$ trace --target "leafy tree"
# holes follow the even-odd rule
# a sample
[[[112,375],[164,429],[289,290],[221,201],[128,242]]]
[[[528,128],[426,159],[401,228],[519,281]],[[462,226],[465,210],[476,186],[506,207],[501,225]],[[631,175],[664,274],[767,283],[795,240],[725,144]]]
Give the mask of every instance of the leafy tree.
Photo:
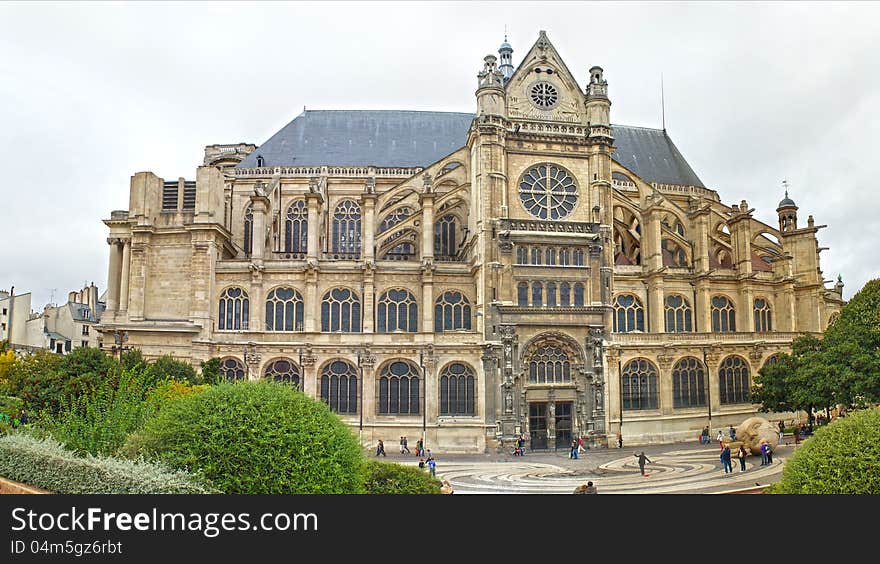
[[[139,349],[131,349],[123,352],[121,355],[121,364],[123,369],[129,370],[133,369],[139,365],[146,365],[147,363]]]
[[[5,380],[2,384],[3,394],[17,397],[23,399],[26,406],[32,414],[41,411],[57,412],[63,400],[70,394],[62,367],[63,358],[59,355],[45,351],[41,351],[19,359],[10,366]]]
[[[195,384],[201,383],[201,380],[195,370],[189,363],[177,360],[169,355],[164,355],[149,365],[148,372],[154,383],[166,380],[175,380],[181,382],[187,382]]]
[[[205,361],[201,361],[201,378],[204,383],[214,384],[221,383],[223,379],[220,372],[221,360],[219,357],[213,357]]]

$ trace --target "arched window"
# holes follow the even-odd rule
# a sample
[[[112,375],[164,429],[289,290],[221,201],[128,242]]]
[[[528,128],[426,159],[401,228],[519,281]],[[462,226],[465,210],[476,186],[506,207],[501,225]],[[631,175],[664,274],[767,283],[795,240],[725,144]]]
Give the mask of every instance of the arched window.
[[[249,301],[248,294],[240,288],[232,287],[225,290],[221,295],[219,301],[218,330],[248,330],[249,308]]]
[[[529,370],[529,383],[536,384],[554,384],[571,382],[571,361],[565,350],[559,346],[547,345],[539,348],[534,352],[528,362]]]
[[[358,296],[350,290],[345,288],[338,288],[328,291],[323,298],[321,308],[322,332],[361,332],[361,304]]]
[[[552,248],[547,248],[545,251],[545,259],[544,263],[547,265],[556,265],[556,249]]]
[[[617,333],[624,333],[636,331],[644,332],[644,309],[639,299],[633,295],[625,294],[617,297],[615,301],[615,310],[613,331]]]
[[[475,415],[475,379],[472,369],[460,363],[452,363],[444,368],[440,374],[440,415],[461,415],[470,416]]]
[[[567,282],[562,282],[559,286],[559,305],[563,307],[568,307],[571,305],[570,296],[570,284]]]
[[[301,376],[299,367],[292,361],[284,358],[274,360],[267,364],[264,370],[264,378],[278,382],[282,382],[294,385],[301,388]]]
[[[223,376],[225,380],[230,381],[244,380],[246,376],[243,363],[239,360],[233,357],[228,357],[221,360],[220,367],[220,372]]]
[[[332,230],[332,250],[333,254],[350,255],[359,255],[361,242],[361,212],[359,204],[351,200],[344,200],[338,204],[333,215]]]
[[[410,260],[414,258],[416,253],[414,244],[410,241],[404,241],[388,250],[382,258],[389,260]],[[383,233],[411,216],[413,211],[411,208],[405,206],[395,210],[384,218],[379,227],[379,233]],[[388,241],[394,241],[406,232],[402,231],[389,237]]]
[[[517,265],[523,265],[528,264],[528,248],[523,246],[517,245]]]
[[[532,306],[542,306],[543,288],[543,284],[540,282],[532,282]]]
[[[694,357],[685,357],[676,362],[672,369],[673,387],[673,408],[679,408],[706,406],[705,372],[703,363]]]
[[[529,290],[528,283],[524,282],[519,282],[517,286],[517,305],[522,306],[528,306],[528,294]]]
[[[357,372],[354,366],[345,361],[338,360],[328,364],[322,369],[320,392],[322,401],[328,404],[331,410],[337,413],[348,414],[358,413],[358,387]]]
[[[630,361],[624,366],[622,376],[622,391],[623,409],[635,410],[658,409],[658,393],[657,370],[653,364],[645,359],[636,359]]]
[[[728,404],[749,403],[750,385],[750,377],[748,365],[741,357],[735,356],[729,356],[723,360],[719,368],[719,380],[720,404]]]
[[[754,316],[755,332],[768,332],[772,331],[772,322],[771,309],[768,301],[762,298],[754,299]]]
[[[263,157],[258,155],[256,158],[257,166],[257,167],[261,167],[265,166],[265,161]]]
[[[253,242],[253,210],[252,205],[249,205],[245,211],[244,220],[244,250],[246,255],[249,256],[252,254]]]
[[[542,256],[541,249],[534,246],[531,250],[531,265],[542,265]]]
[[[455,291],[446,291],[435,301],[435,332],[462,330],[471,330],[471,307],[469,301],[461,292]]]
[[[584,266],[584,249],[574,249],[572,253],[572,261],[574,266]]]
[[[692,321],[692,311],[689,302],[683,297],[679,295],[671,295],[666,297],[665,302],[665,329],[667,333],[684,332],[690,332],[693,330]]]
[[[714,332],[732,332],[736,331],[735,316],[735,310],[731,301],[727,298],[723,296],[713,296],[711,302],[712,328]]]
[[[574,307],[584,307],[584,285],[581,283],[574,283]]]
[[[303,331],[304,304],[301,294],[295,289],[288,287],[274,288],[268,295],[265,308],[266,318],[266,331]]]
[[[548,282],[546,288],[547,292],[547,296],[546,305],[549,307],[557,307],[557,286],[555,282]]]
[[[308,213],[306,204],[304,200],[299,200],[292,203],[287,210],[285,225],[284,248],[286,253],[293,253],[302,254],[307,252]]]
[[[407,289],[391,289],[382,294],[377,303],[377,332],[382,333],[399,331],[418,332],[418,311],[416,299]]]
[[[570,252],[568,248],[564,248],[560,250],[559,257],[559,261],[560,265],[564,266],[568,266],[570,262]]]
[[[456,223],[454,215],[448,214],[435,221],[434,232],[434,251],[435,257],[450,258],[454,257],[457,251],[456,230]]]
[[[380,373],[378,410],[378,414],[420,414],[420,386],[419,369],[409,362],[401,361],[394,361],[384,367]]]
[[[775,364],[779,362],[779,358],[778,354],[774,354],[767,358],[762,367],[762,368],[771,365]]]
[[[662,248],[662,261],[664,266],[679,267],[687,267],[688,265],[687,256],[684,250],[675,242],[669,239],[663,239],[661,244]]]

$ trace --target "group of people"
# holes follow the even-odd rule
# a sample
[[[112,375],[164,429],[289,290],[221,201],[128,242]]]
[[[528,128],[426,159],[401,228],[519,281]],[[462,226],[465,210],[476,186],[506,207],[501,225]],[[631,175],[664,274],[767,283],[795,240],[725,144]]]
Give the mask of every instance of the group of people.
[[[427,468],[431,475],[436,477],[436,462],[430,450],[423,448],[423,442],[421,439],[417,442],[416,451],[416,455],[420,457],[418,465],[421,470]],[[375,456],[387,456],[385,449],[383,440],[379,438],[377,445]],[[400,437],[400,450],[401,454],[410,453],[408,446],[406,436]]]
[[[419,468],[424,470],[427,467],[432,477],[436,477],[436,462],[432,455],[430,455],[430,450],[428,450],[428,455],[427,459],[420,458],[418,464]]]
[[[0,422],[6,423],[10,425],[15,428],[26,425],[30,422],[26,411],[23,407],[17,417],[11,416],[4,413],[0,412]]]
[[[579,437],[576,439],[572,439],[570,446],[570,450],[569,459],[578,459],[578,454],[581,453],[586,452],[584,445],[583,438]]]
[[[576,494],[598,494],[597,488],[592,481],[588,481],[586,484],[582,484],[576,487],[573,493]]]
[[[729,473],[733,473],[732,466],[732,455],[730,447],[725,445],[722,450],[720,458],[725,474]],[[746,472],[746,460],[748,453],[744,445],[740,445],[738,451],[737,456],[740,462],[740,468],[741,472]]]
[[[513,456],[524,456],[525,450],[525,439],[521,433],[517,438],[515,443],[515,447],[513,452]]]

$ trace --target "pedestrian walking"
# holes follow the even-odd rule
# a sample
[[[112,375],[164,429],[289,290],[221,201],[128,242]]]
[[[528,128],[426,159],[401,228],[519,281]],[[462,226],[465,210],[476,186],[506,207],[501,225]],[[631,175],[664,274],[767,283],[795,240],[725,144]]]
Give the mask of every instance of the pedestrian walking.
[[[578,452],[581,453],[585,452],[583,437],[579,437],[578,440]]]
[[[427,465],[429,469],[431,476],[434,477],[436,476],[436,462],[433,457],[429,457],[427,460]]]
[[[731,452],[729,447],[725,447],[722,451],[720,457],[722,464],[724,468],[725,474],[732,473]]]
[[[724,436],[722,430],[719,429],[716,437],[716,441],[718,441],[721,445],[723,449],[723,438]]]
[[[424,456],[423,447],[423,441],[424,440],[420,439],[417,441],[416,450],[416,455],[421,457]]]
[[[524,448],[525,442],[524,438],[522,434],[520,434],[518,438],[517,443],[519,450],[519,454],[520,456],[524,456]]]
[[[422,470],[424,470],[426,465],[425,466],[425,461],[423,458],[419,458],[418,467]]]
[[[773,452],[772,448],[768,443],[767,446],[767,464],[772,464],[773,460],[772,459],[772,452]]]
[[[400,454],[404,454],[404,439],[402,435],[399,440],[399,450]]]
[[[402,439],[402,447],[403,451],[401,451],[407,453],[405,454],[409,454],[411,453],[408,447],[408,440],[406,436],[405,435]]]
[[[619,431],[617,434],[617,437],[618,447],[621,448],[623,447],[623,440],[622,435]]]
[[[376,456],[382,455],[387,457],[386,452],[385,454],[384,444],[381,438],[378,442],[376,452]]]
[[[761,465],[768,465],[768,457],[767,453],[768,449],[768,445],[763,440],[760,446],[761,458]]]
[[[740,462],[741,472],[746,472],[746,458],[748,454],[744,446],[745,445],[740,445],[738,453],[738,457]]]
[[[729,434],[730,438],[732,441],[736,439],[736,432],[733,426],[731,424],[729,427]]]
[[[641,475],[645,476],[644,466],[646,462],[653,463],[645,454],[643,450],[639,455],[634,454],[633,456],[638,458],[638,464],[640,469]]]
[[[710,442],[710,431],[708,425],[703,428],[702,433],[700,437],[700,440],[701,444],[709,444]]]
[[[570,456],[569,454],[570,459],[578,459],[578,445],[577,441],[573,439],[571,442],[570,447]]]
[[[778,423],[779,433],[779,438],[780,444],[783,442],[784,438],[784,431],[785,427],[784,423],[781,419]]]

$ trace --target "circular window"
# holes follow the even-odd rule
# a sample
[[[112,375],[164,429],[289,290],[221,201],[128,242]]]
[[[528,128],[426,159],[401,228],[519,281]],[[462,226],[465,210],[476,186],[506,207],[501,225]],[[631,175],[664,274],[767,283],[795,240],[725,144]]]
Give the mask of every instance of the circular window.
[[[577,201],[577,185],[569,173],[560,167],[549,163],[543,163],[528,170],[523,176],[520,182],[519,189],[520,200],[527,211],[537,218],[555,220],[564,218],[570,214],[574,208]]]
[[[546,82],[538,82],[531,87],[530,94],[530,98],[533,104],[542,109],[550,109],[556,106],[559,100],[559,93],[555,86]]]

